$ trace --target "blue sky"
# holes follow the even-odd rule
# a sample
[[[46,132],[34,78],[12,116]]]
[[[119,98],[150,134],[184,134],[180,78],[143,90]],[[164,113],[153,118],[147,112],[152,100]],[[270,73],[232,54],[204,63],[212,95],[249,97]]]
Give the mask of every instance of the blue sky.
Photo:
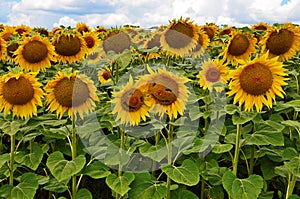
[[[92,27],[100,26],[111,27],[119,26],[127,24],[138,25],[144,28],[148,28],[152,26],[167,25],[172,18],[189,17],[199,25],[207,23],[215,23],[219,25],[225,24],[235,26],[245,26],[258,23],[262,21],[268,24],[290,22],[300,24],[300,0],[208,0],[138,0],[134,1],[130,0],[43,0],[0,0],[0,23],[10,25],[17,25],[24,24],[33,27],[44,27],[50,29],[61,25],[74,27],[78,22],[83,22]]]

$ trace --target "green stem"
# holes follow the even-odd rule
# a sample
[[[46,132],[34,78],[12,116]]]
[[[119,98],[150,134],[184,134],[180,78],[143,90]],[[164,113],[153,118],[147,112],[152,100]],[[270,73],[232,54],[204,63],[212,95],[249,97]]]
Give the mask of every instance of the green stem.
[[[255,147],[256,146],[252,145],[250,151],[250,163],[249,176],[253,173],[254,163],[254,157]]]
[[[236,175],[237,173],[238,162],[240,149],[240,144],[241,128],[241,124],[237,124],[236,142],[235,143],[235,152],[233,162],[233,174]]]
[[[200,199],[204,199],[205,195],[205,181],[203,177],[201,177],[201,194],[200,192],[201,196],[200,194]]]
[[[294,188],[297,180],[297,177],[289,172],[288,186],[287,188],[286,199],[288,199],[293,193]]]
[[[122,169],[122,158],[123,160],[122,156],[125,145],[125,136],[123,131],[118,128],[119,133],[120,137],[121,140],[119,141],[121,142],[120,145],[120,150],[119,148],[120,156],[120,160],[118,170],[118,177],[120,178],[122,175],[123,170]],[[117,199],[121,198],[121,194],[120,196],[117,192],[116,195],[116,199]]]
[[[72,121],[71,139],[71,148],[72,160],[76,160],[75,159],[77,156],[77,135],[75,131],[75,117],[73,112],[72,117],[71,119]],[[72,198],[74,199],[76,198],[77,190],[77,179],[76,175],[73,175],[72,178]]]
[[[11,141],[10,156],[10,161],[9,168],[10,174],[9,181],[9,185],[12,185],[13,187],[14,175],[14,164],[15,148],[15,134],[11,135],[10,136]]]
[[[167,144],[168,148],[167,146],[168,154],[168,164],[171,165],[172,163],[172,147],[173,131],[173,125],[170,125],[170,127],[168,131],[167,131],[168,133]],[[171,197],[171,180],[169,176],[167,176],[167,195],[166,199],[170,199]]]
[[[160,140],[160,133],[156,133],[155,136],[155,146],[157,146]],[[152,172],[152,176],[155,177],[156,171],[155,172],[156,165],[157,165],[155,161],[153,161],[152,166],[153,171]]]

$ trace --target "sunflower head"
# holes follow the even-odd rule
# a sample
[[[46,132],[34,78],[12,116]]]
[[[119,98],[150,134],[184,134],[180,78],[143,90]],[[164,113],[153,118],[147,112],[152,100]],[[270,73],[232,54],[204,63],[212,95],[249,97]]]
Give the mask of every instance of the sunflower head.
[[[18,34],[15,29],[14,27],[10,26],[4,26],[4,30],[3,28],[2,32],[0,32],[0,37],[6,41],[7,42],[11,40],[14,35]]]
[[[43,91],[40,87],[42,84],[38,82],[38,78],[36,78],[37,73],[24,73],[19,70],[15,69],[16,70],[4,75],[0,78],[0,111],[4,110],[4,115],[7,114],[13,113],[13,115],[21,118],[26,119],[33,116],[33,115],[37,116],[37,106],[42,106],[42,99],[44,95]]]
[[[80,22],[79,21],[76,25],[76,26],[75,30],[81,34],[82,34],[86,32],[91,32],[91,27],[89,27],[86,23]]]
[[[198,57],[204,54],[205,51],[209,44],[210,40],[208,36],[203,30],[199,29],[198,30],[198,34],[197,32],[198,36],[197,43],[194,49],[192,49],[191,53],[192,57]]]
[[[201,29],[205,31],[205,32],[208,36],[211,41],[214,36],[215,38],[215,36],[219,30],[219,27],[216,25],[212,23],[211,23],[204,25],[200,26]]]
[[[262,52],[266,52],[269,51],[269,54],[270,58],[274,57],[279,56],[279,60],[281,61],[289,59],[295,55],[300,44],[300,31],[295,28],[296,27],[289,25],[291,24],[284,24],[284,25],[277,27],[272,27],[274,28],[268,30],[267,34],[264,37],[260,42],[260,43],[263,47],[262,48]]]
[[[71,72],[70,71],[64,72],[62,71],[57,73],[54,79],[49,81],[45,87],[46,95],[45,99],[48,106],[48,110],[52,112],[56,111],[57,117],[61,118],[67,110],[69,118],[79,115],[83,119],[85,114],[89,113],[94,109],[95,105],[95,101],[99,101],[93,81],[89,80],[87,76],[83,74],[77,74],[77,71]]]
[[[281,87],[288,84],[284,81],[289,79],[283,76],[287,76],[286,69],[283,68],[283,63],[278,61],[278,57],[268,58],[268,53],[261,56],[256,56],[255,60],[249,61],[244,61],[241,66],[236,69],[235,70],[232,75],[232,79],[228,86],[230,90],[228,93],[229,96],[235,95],[234,98],[234,105],[238,102],[240,106],[244,104],[244,109],[247,111],[252,111],[255,105],[256,111],[261,111],[265,104],[268,108],[272,108],[272,104],[275,99],[276,95],[283,98],[285,92]]]
[[[25,36],[31,32],[32,30],[33,29],[29,26],[25,25],[19,25],[15,27],[15,31],[20,35],[23,36],[24,35]]]
[[[37,27],[33,28],[33,31],[38,33],[42,36],[49,37],[50,36],[50,32],[45,28],[41,27]]]
[[[110,82],[111,80],[111,74],[109,70],[110,69],[100,69],[98,72],[98,78],[99,82],[103,84],[106,83]]]
[[[197,29],[196,25],[191,22],[189,22],[189,18],[183,19],[181,18],[177,20],[175,19],[172,20],[162,34],[160,40],[163,50],[165,50],[167,54],[171,55],[172,56],[184,56],[188,55],[191,50],[196,46],[199,35],[197,31]]]
[[[98,38],[98,33],[94,32],[84,32],[83,35],[83,37],[86,43],[87,48],[89,53],[93,51],[96,48],[100,46],[100,40]]]

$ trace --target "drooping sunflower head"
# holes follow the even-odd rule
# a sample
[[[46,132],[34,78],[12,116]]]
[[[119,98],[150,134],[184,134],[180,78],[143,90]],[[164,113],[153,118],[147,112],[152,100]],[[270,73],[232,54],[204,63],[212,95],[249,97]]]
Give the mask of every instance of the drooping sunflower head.
[[[204,89],[209,89],[207,90],[212,91],[214,89],[218,92],[225,90],[224,86],[220,85],[220,82],[221,83],[226,84],[229,78],[229,70],[226,64],[223,64],[220,60],[216,59],[210,59],[208,60],[203,62],[201,69],[202,70],[198,73],[197,78],[199,78],[199,82],[200,86]]]
[[[101,59],[104,55],[103,54],[103,49],[101,47],[97,47],[99,48],[96,48],[90,52],[87,56],[87,60],[88,62],[86,63],[90,64],[94,64],[101,60]]]
[[[207,48],[209,44],[210,40],[208,36],[203,30],[199,29],[198,30],[198,37],[196,47],[190,52],[193,58],[194,57],[198,57],[202,55],[203,55]]]
[[[150,111],[156,113],[162,117],[165,114],[167,114],[171,120],[176,119],[179,115],[183,115],[186,105],[188,100],[189,92],[185,84],[189,81],[187,78],[178,76],[178,75],[168,71],[164,68],[158,68],[157,73],[148,68],[150,74],[142,75],[137,83],[138,87],[143,87],[147,96],[147,100],[146,98],[145,103],[151,107]]]
[[[137,125],[142,121],[140,120],[146,121],[147,117],[149,117],[149,108],[150,107],[145,104],[145,96],[140,87],[135,84],[132,77],[130,75],[128,83],[124,86],[123,86],[121,90],[113,92],[113,97],[111,101],[114,106],[112,113],[117,114],[116,119],[118,121],[122,124],[128,125],[129,124],[132,126]]]
[[[104,68],[106,69],[100,69],[98,72],[98,78],[99,82],[103,84],[106,83],[110,82],[111,80],[111,74],[109,70],[110,69]]]
[[[24,73],[20,71],[18,72],[10,72],[4,75],[0,78],[0,111],[4,110],[4,115],[12,113],[13,115],[21,118],[22,119],[26,119],[37,115],[37,106],[42,106],[42,99],[44,96],[43,90],[40,87],[42,84],[38,82],[38,78],[36,78],[37,73],[32,72],[30,73]]]
[[[49,30],[43,27],[36,27],[32,29],[34,30],[33,31],[38,33],[42,36],[49,37],[50,36],[50,32],[48,31]]]
[[[273,100],[275,103],[276,96],[283,98],[285,93],[282,87],[283,86],[288,84],[285,82],[287,74],[282,62],[278,61],[278,57],[268,58],[268,53],[261,56],[256,56],[256,58],[251,61],[246,61],[239,67],[233,72],[231,82],[229,83],[229,87],[230,91],[228,93],[229,97],[235,94],[233,104],[239,103],[241,107],[244,103],[244,109],[247,111],[253,111],[255,105],[256,111],[261,111],[265,104],[268,108],[272,108]]]
[[[211,23],[204,25],[200,26],[201,29],[205,31],[205,32],[208,36],[210,40],[212,40],[218,32],[219,31],[219,27],[213,23]]]
[[[55,56],[54,47],[49,40],[48,37],[42,37],[38,34],[33,34],[35,35],[25,37],[25,39],[19,43],[19,47],[18,48],[15,52],[16,58],[16,63],[20,65],[20,67],[26,71],[38,71],[40,70],[45,71],[46,69],[51,67],[51,61],[54,61]]]
[[[218,32],[218,34],[219,36],[228,35],[230,36],[235,29],[234,27],[223,27],[225,28],[220,28]]]
[[[82,22],[78,22],[76,25],[75,30],[76,31],[83,35],[84,32],[91,32],[92,28],[91,30],[91,26],[90,28],[86,23]]]
[[[181,18],[177,20],[175,19],[172,20],[162,34],[160,40],[162,47],[162,48],[168,55],[175,56],[183,56],[181,57],[188,55],[191,50],[196,46],[199,35],[197,32],[197,28],[196,25],[189,21],[189,18],[183,19]]]
[[[232,34],[232,35],[227,45],[224,45],[224,49],[220,56],[223,56],[223,59],[232,64],[235,65],[237,64],[237,60],[240,60],[249,59],[251,55],[257,52],[256,45],[256,39],[253,34],[252,34],[248,32],[243,32],[240,30],[235,30]]]
[[[109,30],[106,28],[102,26],[97,26],[99,27],[94,28],[94,32],[97,32],[99,37],[102,38],[107,34]]]
[[[62,30],[57,32],[54,36],[52,43],[54,45],[57,56],[56,55],[57,60],[59,60],[64,64],[69,63],[73,63],[81,61],[84,59],[86,54],[88,53],[86,43],[82,35],[79,33],[75,31],[69,30]]]
[[[84,118],[84,114],[88,114],[94,109],[95,105],[95,101],[100,101],[96,93],[96,88],[94,85],[93,81],[89,80],[87,76],[83,74],[77,74],[77,71],[71,72],[65,72],[61,71],[56,74],[53,80],[49,80],[45,87],[46,95],[45,99],[48,106],[48,110],[53,113],[55,110],[57,115],[60,119],[66,111],[71,119],[74,114],[75,118],[79,115],[82,120]]]
[[[102,47],[106,55],[111,51],[115,53],[116,54],[121,54],[125,49],[129,50],[131,45],[131,41],[130,37],[126,32],[121,29],[111,29],[104,37],[102,41]]]
[[[157,51],[147,52],[142,53],[141,56],[142,60],[143,58],[146,59],[150,60],[152,59],[156,59],[160,57],[162,47],[161,44],[160,40],[161,36],[161,33],[157,32],[155,32],[146,40],[143,46],[143,49],[152,49],[156,47],[157,49]]]
[[[279,56],[279,60],[281,61],[289,59],[295,55],[299,47],[300,43],[300,31],[293,26],[292,26],[288,24],[284,24],[284,25],[277,27],[272,26],[272,29],[268,30],[267,34],[264,37],[260,42],[260,45],[262,45],[262,52],[266,52],[269,51],[269,54],[270,58],[277,56]]]
[[[24,38],[19,36],[15,36],[17,37],[14,37],[10,40],[6,42],[6,61],[10,62],[14,64],[16,63],[16,56],[15,51],[19,48],[19,44]]]

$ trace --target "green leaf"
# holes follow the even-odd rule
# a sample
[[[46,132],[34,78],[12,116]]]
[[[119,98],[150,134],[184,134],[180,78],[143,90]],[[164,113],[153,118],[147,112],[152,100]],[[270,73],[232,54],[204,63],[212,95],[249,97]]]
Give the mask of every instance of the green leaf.
[[[224,188],[223,190],[222,186],[213,186],[207,190],[207,194],[210,199],[224,199]]]
[[[129,198],[134,199],[162,199],[166,197],[167,193],[167,188],[165,183],[160,183],[149,173],[139,173],[135,175],[135,179],[131,185],[131,189],[129,192]]]
[[[245,123],[250,121],[252,120],[256,117],[257,113],[250,112],[240,111],[241,112],[234,113],[232,116],[232,121],[234,125],[239,124],[245,124]]]
[[[97,161],[93,163],[83,168],[83,169],[81,173],[85,175],[87,175],[95,179],[98,179],[106,177],[111,173],[108,169],[108,167],[101,162],[99,161]]]
[[[236,199],[247,199],[258,198],[258,197],[262,190],[263,186],[263,179],[261,176],[257,175],[254,174],[245,179],[240,179],[235,176],[231,171],[227,171],[223,176],[222,181],[225,189],[231,198]]]
[[[15,158],[16,162],[20,163],[20,164],[24,165],[33,170],[36,170],[41,162],[43,157],[43,151],[39,144],[35,143],[34,142],[32,149],[32,153],[29,153],[29,154],[23,151],[20,152],[16,154]]]
[[[83,188],[79,189],[79,190],[76,195],[76,199],[91,199],[93,198],[91,193],[88,189],[84,188]]]
[[[220,154],[227,152],[229,152],[233,147],[233,145],[231,144],[221,144],[217,143],[213,148],[212,151],[213,153]]]
[[[106,180],[106,184],[115,192],[123,196],[131,189],[130,186],[131,182],[133,181],[135,177],[133,173],[124,172],[122,176],[118,176],[115,174],[114,173],[107,176]]]
[[[0,195],[5,198],[8,199],[33,199],[35,195],[36,191],[38,187],[38,181],[36,177],[36,174],[32,173],[26,173],[21,176],[20,182],[17,186],[5,185],[0,189]]]
[[[4,123],[1,128],[3,132],[9,135],[15,135],[19,130],[22,123],[20,121],[16,120],[12,121],[9,121]]]
[[[200,178],[199,169],[198,171],[197,165],[191,160],[188,159],[184,160],[181,166],[177,167],[173,165],[169,165],[162,167],[162,171],[166,173],[172,180],[178,183],[184,184],[190,186],[196,185],[199,182]]]
[[[171,193],[171,198],[174,199],[198,199],[197,195],[196,195],[192,192],[188,190],[184,190],[180,189],[182,190],[176,190],[172,192]]]
[[[139,148],[139,150],[140,154],[146,157],[148,157],[155,161],[159,162],[164,158],[167,156],[167,152],[166,147],[162,139],[157,145],[152,145],[148,142],[146,142],[142,145]]]
[[[225,104],[225,109],[227,114],[232,115],[237,112],[239,112],[239,107],[235,105],[231,104],[227,104],[226,106]]]
[[[1,167],[7,162],[9,162],[10,156],[10,155],[11,154],[8,153],[0,155],[0,167]]]
[[[295,157],[293,158],[288,162],[284,162],[285,167],[294,175],[299,178],[300,178],[300,159],[299,157]]]
[[[57,193],[61,193],[65,192],[68,188],[68,186],[66,182],[64,181],[59,182],[56,178],[51,178],[45,185],[43,188],[43,189],[53,192]]]
[[[70,161],[66,160],[65,159],[62,153],[58,151],[55,152],[49,155],[48,159],[46,164],[49,169],[54,177],[59,181],[67,180],[68,179],[72,176],[80,172],[83,167],[84,167],[86,160],[84,155],[80,155],[75,158],[75,159]]]

